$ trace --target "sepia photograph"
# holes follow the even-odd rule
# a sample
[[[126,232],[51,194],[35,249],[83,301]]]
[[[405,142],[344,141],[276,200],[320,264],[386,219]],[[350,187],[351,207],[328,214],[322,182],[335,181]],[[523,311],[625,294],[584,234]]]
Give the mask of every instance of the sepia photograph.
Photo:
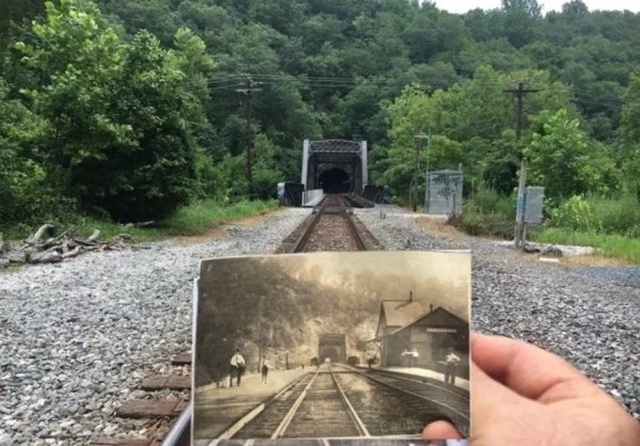
[[[471,281],[471,255],[469,251],[397,252],[380,251],[300,254],[203,259],[196,285],[193,394],[192,445],[243,444],[251,438],[256,445],[275,440],[307,444],[407,444],[430,444],[420,435],[427,424],[439,420],[449,421],[467,438],[470,429],[469,336]]]

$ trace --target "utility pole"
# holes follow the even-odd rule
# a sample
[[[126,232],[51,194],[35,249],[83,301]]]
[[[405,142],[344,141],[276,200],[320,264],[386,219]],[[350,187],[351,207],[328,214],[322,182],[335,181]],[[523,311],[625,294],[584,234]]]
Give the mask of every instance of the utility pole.
[[[420,175],[420,160],[421,144],[421,140],[425,138],[430,138],[423,134],[419,134],[414,136],[415,145],[414,174],[410,194],[410,199],[413,212],[417,212],[418,198],[417,194],[418,186],[418,179]],[[427,156],[427,170],[428,168],[428,154]]]
[[[517,89],[503,90],[507,93],[511,93],[516,95],[517,101],[517,118],[516,139],[519,140],[521,136],[523,124],[523,99],[525,94],[530,93],[534,93],[540,91],[539,89],[524,89],[524,81],[519,81]]]
[[[252,109],[252,97],[251,93],[262,91],[260,88],[255,88],[255,86],[260,84],[254,82],[251,78],[247,78],[247,87],[243,89],[236,89],[236,92],[247,94],[247,98],[245,102],[246,126],[246,176],[248,184],[248,190],[249,198],[251,198],[253,194],[252,165],[252,133],[251,129]]]
[[[514,245],[516,249],[523,247],[524,243],[524,236],[526,229],[525,217],[526,195],[526,186],[527,160],[523,157],[521,164],[518,194],[516,225],[514,239]],[[515,94],[517,101],[517,117],[516,140],[519,141],[521,137],[523,125],[523,99],[526,94],[541,91],[537,89],[524,89],[524,81],[519,81],[517,89],[505,90],[505,92]]]
[[[521,162],[517,207],[516,228],[514,238],[514,244],[516,249],[521,248],[524,244],[524,235],[526,228],[525,218],[526,196],[526,187],[527,165],[527,159],[523,158]]]
[[[419,155],[421,147],[421,139],[416,136],[415,138],[415,147],[414,172],[411,190],[411,203],[414,214],[417,210],[417,184],[419,173]]]
[[[427,148],[426,171],[426,187],[427,197],[425,205],[427,206],[425,210],[428,215],[429,211],[430,192],[429,175],[430,152],[431,132],[431,127],[428,131],[427,142]]]

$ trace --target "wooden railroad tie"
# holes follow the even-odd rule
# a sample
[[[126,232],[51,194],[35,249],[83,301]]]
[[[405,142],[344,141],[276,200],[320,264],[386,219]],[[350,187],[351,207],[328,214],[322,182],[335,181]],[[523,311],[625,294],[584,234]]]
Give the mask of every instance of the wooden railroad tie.
[[[160,390],[164,389],[175,390],[191,390],[191,376],[185,375],[186,376],[172,375],[167,375],[165,376],[161,376],[145,378],[142,382],[141,387],[142,390]]]
[[[94,440],[89,443],[89,446],[161,446],[163,441],[157,440],[137,439],[131,438],[99,438]]]
[[[177,417],[187,405],[187,401],[180,399],[166,399],[162,400],[154,399],[133,399],[125,402],[117,411],[116,416],[123,418],[143,418],[166,417]]]
[[[189,352],[185,353],[183,353],[176,356],[172,359],[171,364],[175,366],[179,366],[190,365],[192,364],[192,354]]]

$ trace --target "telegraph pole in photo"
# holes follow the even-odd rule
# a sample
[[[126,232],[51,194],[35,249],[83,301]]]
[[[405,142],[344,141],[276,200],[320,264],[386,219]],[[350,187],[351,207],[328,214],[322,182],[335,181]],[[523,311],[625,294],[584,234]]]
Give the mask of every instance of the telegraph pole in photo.
[[[242,89],[237,89],[234,91],[241,93],[246,94],[245,108],[246,120],[246,176],[248,184],[248,192],[249,198],[252,198],[253,194],[252,163],[253,165],[252,156],[252,130],[251,126],[252,112],[252,93],[262,91],[262,89],[255,87],[260,84],[255,82],[250,78],[248,78],[246,88]]]

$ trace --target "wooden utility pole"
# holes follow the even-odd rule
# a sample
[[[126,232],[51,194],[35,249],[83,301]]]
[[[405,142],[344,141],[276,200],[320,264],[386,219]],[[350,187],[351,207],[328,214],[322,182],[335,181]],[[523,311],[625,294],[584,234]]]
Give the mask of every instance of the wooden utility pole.
[[[244,89],[236,89],[236,91],[247,95],[247,98],[245,102],[246,124],[246,176],[248,184],[248,190],[249,198],[252,198],[253,194],[252,165],[252,131],[251,127],[252,111],[252,97],[251,93],[262,91],[260,88],[255,88],[256,84],[251,78],[247,78],[247,87]]]
[[[427,193],[425,206],[426,206],[425,212],[428,214],[429,212],[430,190],[429,177],[430,159],[430,155],[431,129],[430,127],[429,129],[427,137],[426,172],[426,179],[425,177],[426,191]]]
[[[521,136],[524,121],[523,120],[523,99],[525,94],[530,93],[535,93],[541,90],[535,89],[524,89],[524,81],[519,81],[517,89],[513,89],[503,90],[507,93],[512,93],[516,95],[517,101],[517,118],[516,139],[519,140]]]
[[[413,212],[417,212],[417,201],[418,203],[417,194],[417,184],[419,172],[419,155],[421,147],[420,141],[421,142],[420,138],[416,137],[415,140],[415,147],[414,172],[411,190],[411,201]]]
[[[414,174],[410,195],[411,203],[413,209],[413,213],[417,211],[418,201],[418,179],[420,175],[420,154],[422,145],[421,140],[427,136],[423,134],[419,134],[414,136],[415,145]],[[427,160],[427,167],[428,165],[428,158]]]
[[[526,186],[527,166],[527,162],[526,158],[522,158],[521,165],[519,183],[517,207],[516,224],[516,228],[514,238],[514,243],[516,250],[524,246],[524,234],[526,227],[525,219],[526,197]]]

